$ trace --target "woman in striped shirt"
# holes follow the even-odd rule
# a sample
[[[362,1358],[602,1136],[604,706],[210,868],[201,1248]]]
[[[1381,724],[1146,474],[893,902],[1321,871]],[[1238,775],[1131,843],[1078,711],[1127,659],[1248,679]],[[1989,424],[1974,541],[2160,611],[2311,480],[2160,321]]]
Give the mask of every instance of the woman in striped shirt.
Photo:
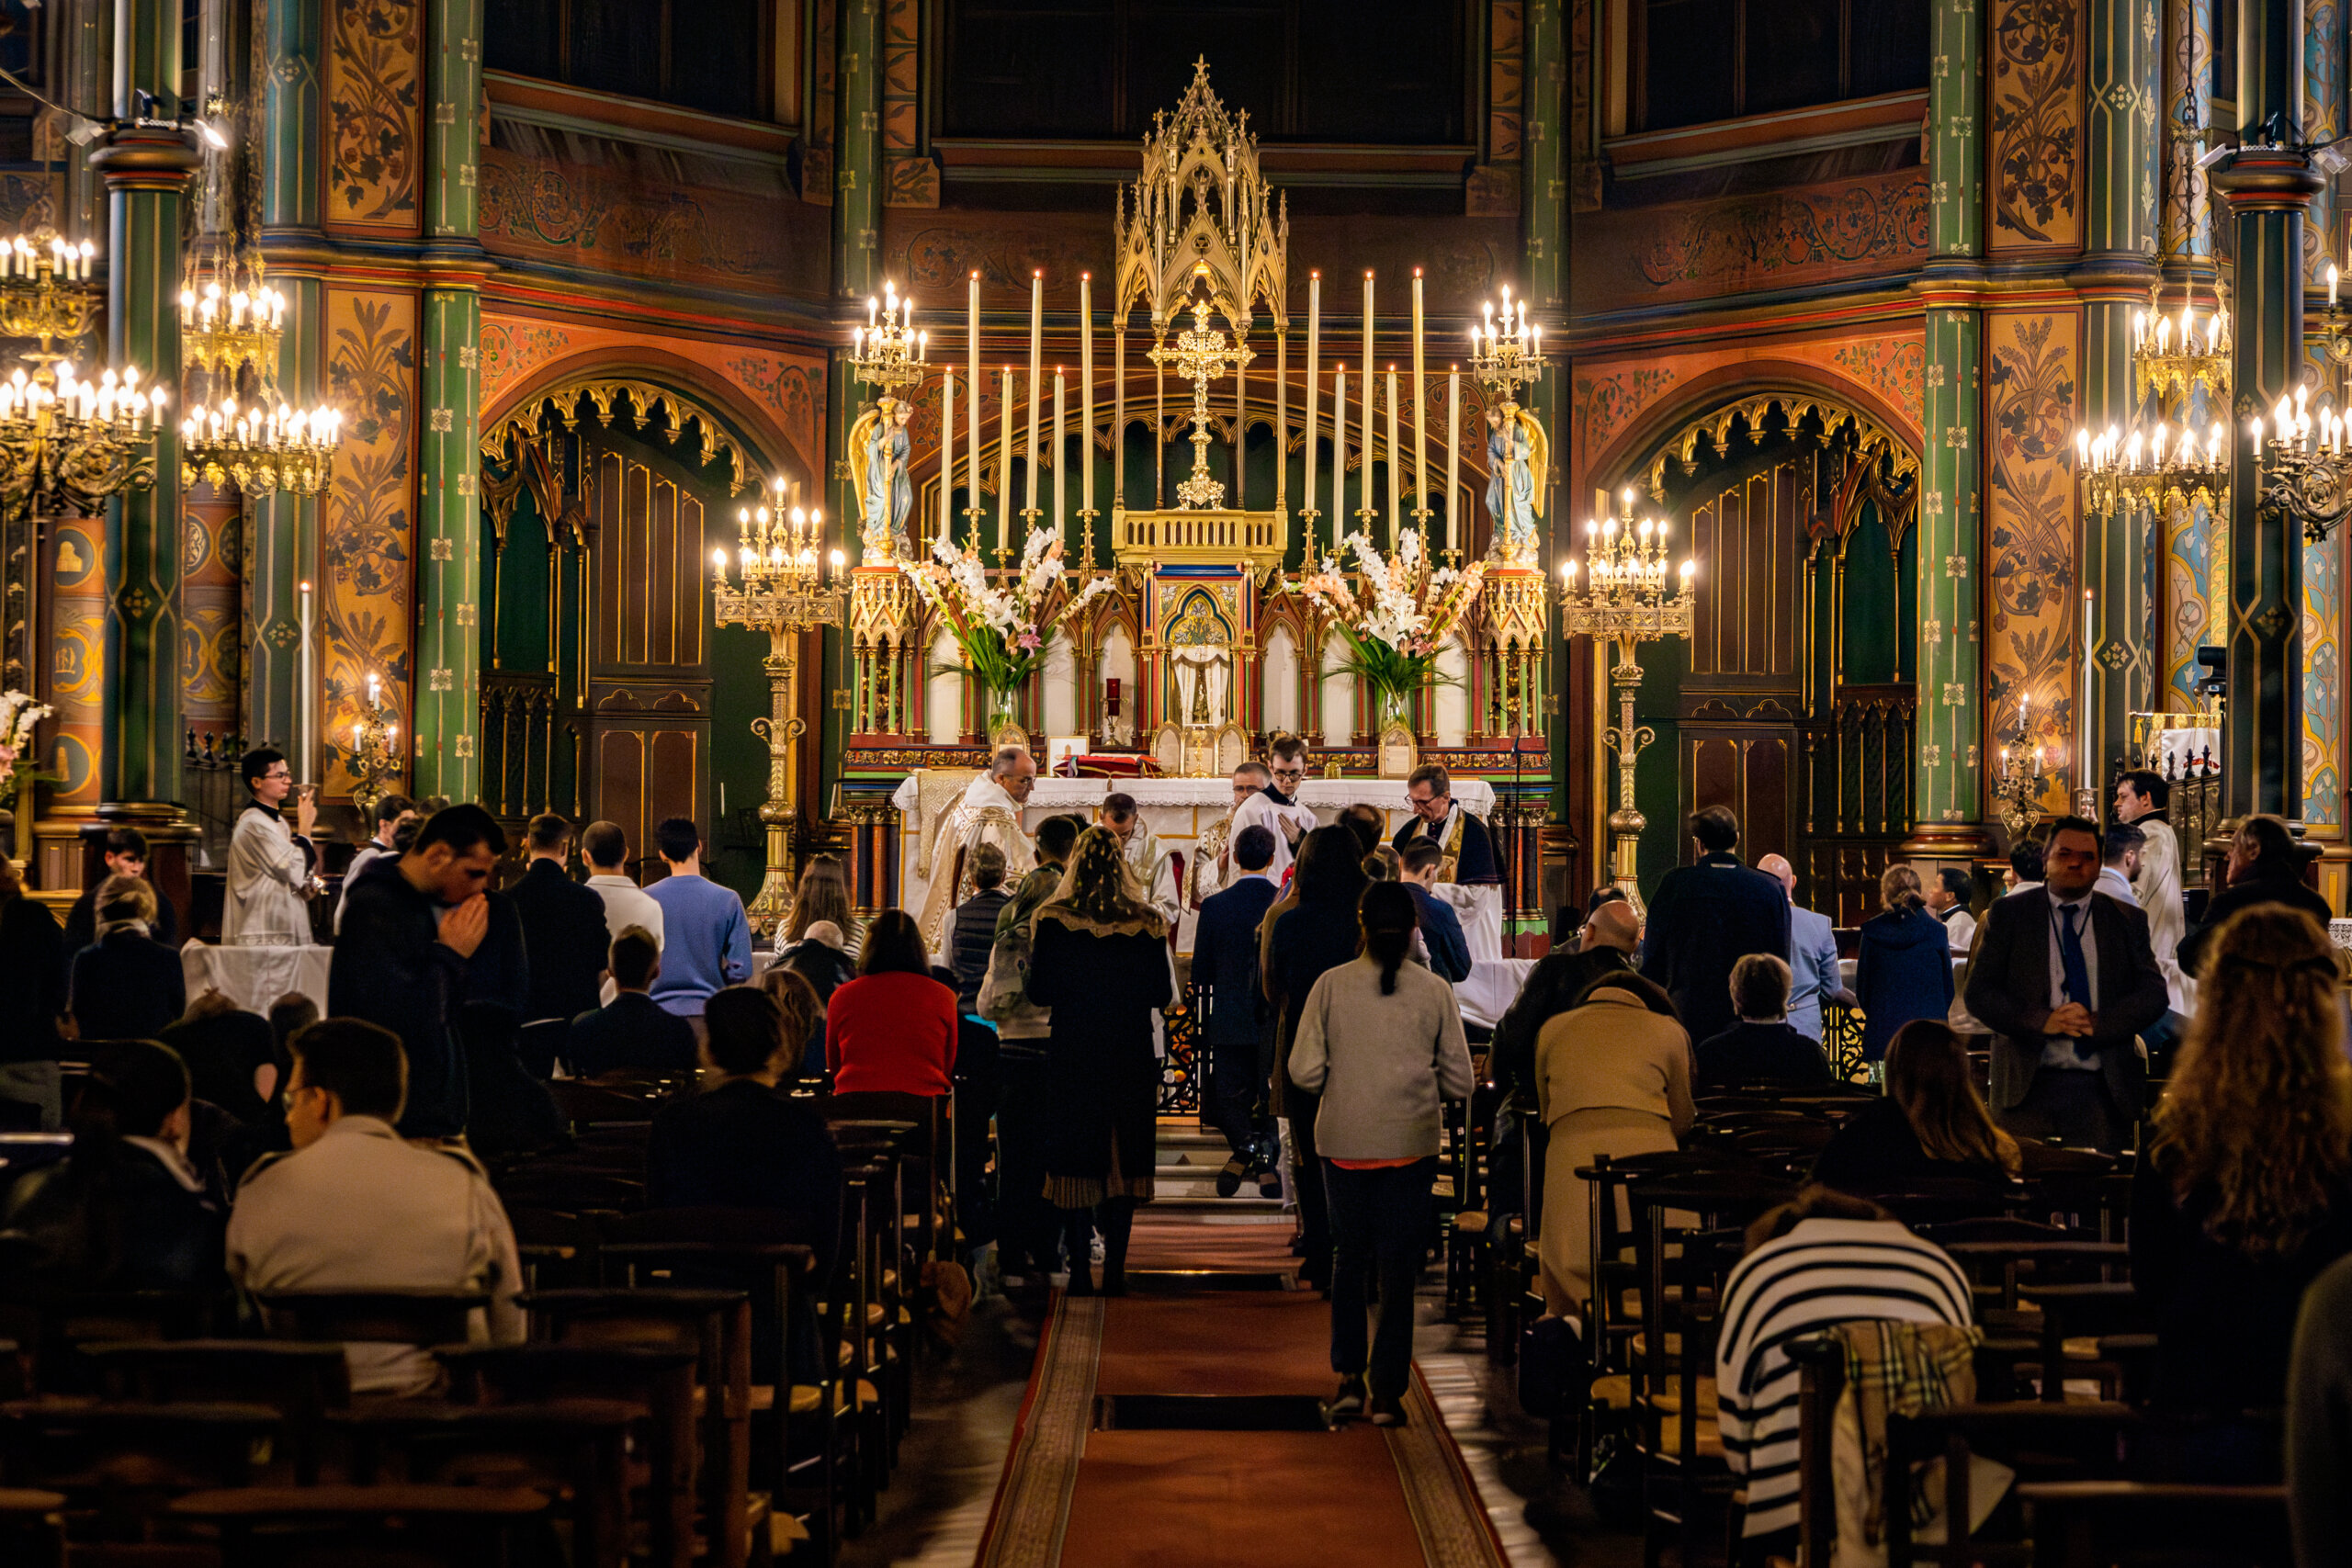
[[[1793,1530],[1798,1522],[1800,1371],[1783,1350],[1791,1340],[1852,1320],[1885,1320],[1967,1326],[1972,1323],[1970,1286],[1959,1266],[1937,1246],[1914,1235],[1877,1204],[1811,1185],[1791,1201],[1759,1217],[1748,1233],[1749,1250],[1725,1283],[1718,1354],[1719,1427],[1728,1469],[1747,1477],[1746,1539]]]

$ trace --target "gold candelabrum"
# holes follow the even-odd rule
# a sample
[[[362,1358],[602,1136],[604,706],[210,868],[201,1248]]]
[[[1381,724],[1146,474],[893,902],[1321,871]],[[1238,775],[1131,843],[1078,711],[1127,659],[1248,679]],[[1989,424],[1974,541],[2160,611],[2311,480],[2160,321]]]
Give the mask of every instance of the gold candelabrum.
[[[279,291],[265,283],[259,254],[239,257],[225,246],[210,255],[192,253],[188,277],[179,295],[183,359],[190,381],[204,383],[180,424],[183,487],[233,482],[243,494],[319,495],[328,487],[343,416],[329,406],[298,410],[277,396],[276,378],[287,301]],[[242,387],[252,388],[240,403]]]
[[[825,549],[822,511],[787,504],[786,480],[776,479],[765,503],[739,511],[740,539],[733,582],[729,581],[728,552],[714,549],[713,606],[716,622],[767,632],[770,650],[763,663],[771,687],[771,715],[752,720],[752,729],[767,742],[769,753],[767,799],[758,810],[766,839],[763,883],[747,912],[753,931],[770,936],[787,914],[792,897],[790,831],[797,814],[791,746],[808,726],[794,711],[799,637],[813,627],[841,624],[849,589],[843,551]]]
[[[2352,462],[2346,450],[2352,443],[2352,399],[2346,396],[2346,370],[2352,366],[2352,320],[2339,302],[2340,272],[2332,263],[2327,268],[2327,309],[2317,318],[2324,348],[2337,385],[2321,393],[2317,419],[2313,419],[2309,387],[2301,384],[2272,408],[2267,424],[2258,414],[2248,421],[2248,432],[2260,463],[2262,509],[2282,514],[2301,526],[2307,543],[2322,541],[2352,513]]]
[[[401,774],[402,759],[399,748],[399,726],[391,720],[382,700],[379,677],[372,673],[368,678],[368,712],[353,723],[352,742],[345,765],[356,781],[351,795],[364,820],[369,820],[377,805],[389,793],[389,784]]]
[[[1636,490],[1629,485],[1621,493],[1621,515],[1586,524],[1585,592],[1578,593],[1577,561],[1563,561],[1561,602],[1564,635],[1615,643],[1617,658],[1610,677],[1618,693],[1619,723],[1604,730],[1603,740],[1617,756],[1620,803],[1607,820],[1612,841],[1611,876],[1638,911],[1642,905],[1637,878],[1638,841],[1647,819],[1636,806],[1635,773],[1638,756],[1656,738],[1653,728],[1634,724],[1634,696],[1644,676],[1636,653],[1641,642],[1693,634],[1695,562],[1686,558],[1676,570],[1668,561],[1670,524],[1649,517],[1635,518]]]
[[[2041,799],[2045,771],[2045,748],[2033,740],[2029,728],[2030,695],[2019,698],[2017,729],[1998,752],[1999,769],[1994,786],[1997,814],[2012,842],[2018,841],[2041,814]]]
[[[897,294],[894,282],[886,280],[883,299],[868,298],[869,323],[855,330],[853,351],[846,360],[858,380],[880,388],[886,395],[920,383],[929,374],[926,360],[928,333],[912,327],[914,301],[910,295],[902,299]]]
[[[95,322],[99,296],[91,285],[95,250],[86,242],[75,246],[46,228],[0,241],[0,336],[33,338],[40,346],[21,355],[31,369],[20,367],[0,385],[0,502],[11,506],[42,502],[93,512],[114,493],[152,487],[154,475],[153,435],[160,423],[166,392],[160,387],[141,387],[138,367],[107,368],[95,380],[83,378],[55,344],[86,336]]]
[[[2174,506],[2200,505],[2217,512],[2226,507],[2232,457],[2227,416],[2232,383],[2232,330],[2225,288],[2217,288],[2211,310],[2200,315],[2192,287],[2176,315],[2165,310],[2159,285],[2152,287],[2147,310],[2135,311],[2130,349],[2133,413],[2127,422],[2097,433],[2085,426],[2076,432],[2077,464],[2087,508],[2098,514],[2141,509],[2160,513]]]
[[[1529,323],[1523,299],[1513,301],[1508,284],[1501,288],[1498,327],[1496,305],[1489,301],[1482,306],[1483,326],[1470,329],[1470,365],[1474,378],[1510,411],[1516,409],[1520,388],[1540,380],[1544,373],[1541,345],[1542,327]]]
[[[1208,386],[1230,370],[1237,373],[1255,358],[1254,351],[1232,342],[1225,332],[1210,326],[1211,299],[1204,293],[1196,293],[1189,304],[1193,324],[1178,332],[1172,348],[1164,343],[1155,345],[1146,355],[1154,363],[1193,383],[1191,444],[1195,451],[1192,472],[1175,490],[1181,505],[1189,510],[1215,510],[1223,504],[1226,486],[1211,477],[1205,455],[1210,443]],[[1195,267],[1195,277],[1207,277],[1209,269],[1203,264]]]

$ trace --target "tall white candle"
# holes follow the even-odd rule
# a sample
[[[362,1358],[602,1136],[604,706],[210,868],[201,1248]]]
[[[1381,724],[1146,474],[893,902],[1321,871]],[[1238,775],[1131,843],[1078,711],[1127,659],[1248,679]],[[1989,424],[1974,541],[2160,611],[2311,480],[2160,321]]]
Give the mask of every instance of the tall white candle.
[[[942,448],[940,467],[940,508],[941,537],[953,538],[952,508],[952,491],[954,483],[956,441],[954,370],[950,364],[943,368],[942,408]]]
[[[1317,504],[1316,484],[1317,436],[1316,427],[1319,368],[1319,271],[1311,271],[1306,333],[1306,377],[1305,409],[1303,510],[1308,513],[1302,560],[1312,570],[1315,542],[1311,515]]]
[[[1081,378],[1081,436],[1079,457],[1081,479],[1081,511],[1091,514],[1095,511],[1093,468],[1091,448],[1094,422],[1094,394],[1092,381],[1092,332],[1091,293],[1091,273],[1081,273],[1080,294]]]
[[[998,548],[1001,554],[1009,549],[1009,515],[1012,489],[1010,470],[1012,420],[1013,406],[1012,372],[1010,367],[1002,368],[1000,411],[1000,499],[998,526]]]
[[[1031,513],[1037,510],[1040,428],[1040,409],[1042,357],[1042,270],[1034,272],[1029,346],[1028,415],[1026,454],[1027,470],[1025,509]]]
[[[1446,446],[1447,461],[1445,483],[1446,547],[1450,552],[1458,549],[1456,528],[1456,494],[1458,484],[1460,386],[1458,368],[1450,367],[1448,378]]]
[[[1400,513],[1401,465],[1399,461],[1399,387],[1396,368],[1392,364],[1386,374],[1388,477],[1389,544],[1392,549],[1399,543]]]
[[[1371,476],[1374,452],[1376,387],[1374,362],[1374,274],[1367,269],[1363,276],[1361,392],[1362,403],[1362,448],[1359,511],[1366,514],[1363,520],[1365,531],[1369,533],[1372,503]]]
[[[969,396],[967,454],[967,508],[970,523],[967,545],[976,551],[982,547],[980,521],[981,494],[980,479],[983,377],[980,365],[980,336],[979,315],[980,274],[977,269],[970,274],[967,300],[967,387]]]
[[[1344,560],[1344,553],[1340,547],[1345,514],[1343,510],[1346,432],[1344,414],[1346,404],[1346,374],[1343,363],[1336,367],[1333,400],[1335,435],[1331,489],[1332,539],[1334,553]]]
[[[311,738],[313,705],[313,607],[311,584],[307,580],[299,583],[298,595],[300,642],[298,664],[298,696],[295,741],[300,766],[300,783],[306,786],[314,783]]]
[[[1426,455],[1426,416],[1423,276],[1421,269],[1416,267],[1413,277],[1411,323],[1411,384],[1414,391],[1412,419],[1414,447],[1413,482],[1417,513],[1428,510]]]
[[[1066,392],[1064,369],[1057,366],[1054,379],[1054,399],[1053,451],[1055,477],[1053,494],[1054,534],[1057,539],[1063,539],[1066,516],[1066,478],[1069,467],[1069,454],[1066,443]]]

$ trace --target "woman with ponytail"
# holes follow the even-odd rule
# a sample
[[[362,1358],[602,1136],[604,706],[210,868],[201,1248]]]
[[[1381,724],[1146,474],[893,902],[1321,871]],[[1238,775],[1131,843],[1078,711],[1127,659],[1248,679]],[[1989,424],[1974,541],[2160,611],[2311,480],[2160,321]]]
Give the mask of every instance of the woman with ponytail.
[[[2284,1404],[2289,1348],[2301,1292],[2321,1269],[2352,1250],[2352,1069],[2346,1061],[2338,956],[2319,923],[2295,907],[2265,904],[2242,909],[2218,928],[2207,950],[2198,1004],[2134,1177],[2130,1235],[2133,1288],[2153,1314],[2159,1338],[2153,1401],[2171,1408],[2227,1413]]]
[[[1880,880],[1884,912],[1861,925],[1853,987],[1864,1011],[1863,1054],[1868,1062],[1882,1061],[1896,1032],[1916,1019],[1946,1019],[1955,994],[1948,931],[1926,908],[1919,875],[1910,864],[1891,865]]]
[[[1289,1059],[1290,1082],[1320,1097],[1314,1129],[1336,1245],[1331,1287],[1331,1365],[1341,1379],[1333,1413],[1351,1416],[1368,1404],[1375,1426],[1401,1425],[1411,1349],[1415,1282],[1435,1230],[1434,1190],[1442,1100],[1468,1098],[1475,1081],[1457,1005],[1450,984],[1408,958],[1418,923],[1415,902],[1403,884],[1381,881],[1363,891],[1359,908],[1362,953],[1318,976],[1305,998]],[[1367,1352],[1365,1279],[1378,1269],[1378,1325]]]

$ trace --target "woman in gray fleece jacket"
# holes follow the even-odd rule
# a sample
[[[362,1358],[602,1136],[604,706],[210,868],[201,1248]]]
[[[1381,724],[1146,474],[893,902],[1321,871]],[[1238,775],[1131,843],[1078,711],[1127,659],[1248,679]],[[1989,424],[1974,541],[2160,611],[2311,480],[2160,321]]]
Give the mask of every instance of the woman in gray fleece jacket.
[[[1414,900],[1401,884],[1383,882],[1367,888],[1358,911],[1364,949],[1356,960],[1324,973],[1310,991],[1292,1048],[1290,1081],[1321,1096],[1314,1138],[1323,1163],[1337,1254],[1332,1284],[1331,1365],[1341,1380],[1331,1406],[1335,1415],[1351,1416],[1366,1407],[1376,1426],[1403,1425],[1414,1313],[1414,1290],[1435,1224],[1434,1192],[1442,1100],[1468,1098],[1475,1081],[1456,1001],[1447,981],[1407,960],[1418,921]],[[1380,1314],[1367,1359],[1366,1273],[1377,1264]]]

